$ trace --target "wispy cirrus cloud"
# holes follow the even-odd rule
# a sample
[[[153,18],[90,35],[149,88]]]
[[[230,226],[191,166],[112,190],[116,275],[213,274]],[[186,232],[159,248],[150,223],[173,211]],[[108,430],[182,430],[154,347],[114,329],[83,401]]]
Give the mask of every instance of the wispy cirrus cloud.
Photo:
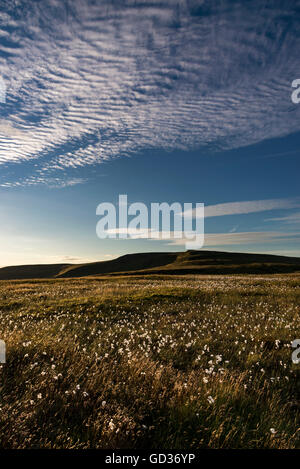
[[[300,243],[300,232],[296,232],[292,233],[288,232],[272,231],[252,231],[250,232],[219,233],[206,233],[204,243],[203,249],[210,247],[236,246],[245,245],[250,246],[261,245],[265,243],[282,243],[286,246],[287,242]],[[186,240],[184,239],[171,239],[169,244],[181,245],[185,244]],[[299,255],[300,253],[300,245],[299,247]]]
[[[247,245],[256,245],[264,243],[284,242],[287,243],[287,241],[293,241],[300,242],[300,233],[295,233],[271,231],[257,231],[255,232],[248,232],[226,233],[209,233],[205,235],[204,247],[234,245],[234,246],[246,244]]]
[[[300,255],[300,232],[268,231],[248,231],[246,232],[212,233],[205,233],[203,249],[210,248],[223,248],[229,246],[235,247],[244,246],[251,247],[260,246],[264,244],[285,245],[285,253],[290,253],[290,255]],[[191,240],[195,233],[191,232],[180,232],[180,234],[173,231],[167,232],[162,230],[157,232],[145,229],[129,229],[118,228],[108,230],[107,233],[111,236],[119,237],[120,234],[126,233],[131,240],[140,239],[157,242],[162,242],[172,246],[184,246],[187,242]],[[292,246],[299,245],[299,249],[292,248],[289,252],[286,248],[288,244],[292,244]],[[275,252],[279,254],[281,250]]]
[[[295,208],[300,207],[300,198],[291,199],[293,198],[283,198],[281,199],[271,199],[248,201],[242,201],[223,203],[212,205],[205,206],[204,213],[205,211],[205,218],[214,217],[224,216],[229,215],[237,215],[255,213],[267,211],[292,209]],[[196,214],[195,208],[190,211],[185,211],[185,215],[188,216],[194,217]]]
[[[300,212],[297,212],[286,216],[269,218],[265,221],[277,221],[290,224],[300,223]]]
[[[82,180],[78,173],[105,160],[135,153],[144,149],[189,149],[193,148],[224,149],[235,148],[300,130],[299,108],[290,102],[290,82],[300,72],[298,57],[300,42],[297,23],[299,2],[264,1],[235,3],[212,1],[140,1],[44,0],[40,2],[31,0],[7,1],[1,1],[0,26],[0,71],[7,85],[7,104],[1,105],[0,140],[1,185],[47,183],[52,180]],[[13,165],[22,166],[22,171],[13,176]]]

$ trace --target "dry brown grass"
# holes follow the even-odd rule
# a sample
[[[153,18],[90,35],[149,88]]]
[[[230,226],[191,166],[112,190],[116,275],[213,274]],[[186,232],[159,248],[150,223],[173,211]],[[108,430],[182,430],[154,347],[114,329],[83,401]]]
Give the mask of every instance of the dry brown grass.
[[[7,343],[7,362],[0,371],[0,443],[2,448],[190,448],[299,448],[299,366],[292,363],[290,342],[300,337],[299,322],[300,276],[262,276],[159,278],[71,279],[65,280],[0,282],[0,337]]]

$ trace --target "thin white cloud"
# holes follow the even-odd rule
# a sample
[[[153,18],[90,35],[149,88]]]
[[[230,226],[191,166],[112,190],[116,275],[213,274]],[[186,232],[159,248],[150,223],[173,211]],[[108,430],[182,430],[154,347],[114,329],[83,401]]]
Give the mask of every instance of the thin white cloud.
[[[300,207],[300,199],[282,198],[284,199],[271,199],[248,201],[243,201],[224,203],[213,205],[205,206],[204,210],[205,214],[205,218],[222,216],[231,215],[237,215],[255,213],[267,211],[278,210],[285,210]],[[192,208],[192,210],[184,212],[186,216],[194,217],[196,214],[196,210]]]
[[[285,216],[281,217],[277,217],[271,218],[266,219],[266,221],[278,221],[291,224],[298,223],[300,222],[300,212],[298,212]]]
[[[39,184],[43,184],[47,182],[47,185],[51,188],[56,188],[69,187],[80,184],[85,183],[87,179],[81,178],[71,178],[65,177],[62,179],[58,177],[52,178],[54,177],[49,177],[45,178],[40,176],[31,176],[24,179],[20,181],[6,182],[0,184],[0,187],[17,187],[26,185],[27,186],[34,186]]]
[[[232,245],[236,246],[241,245],[262,244],[260,243],[295,241],[300,243],[300,232],[262,231],[252,231],[249,232],[205,233],[204,240],[204,244],[203,248],[207,247]],[[164,241],[168,240],[170,245],[185,245],[187,241],[190,241],[195,232],[176,232],[172,231],[168,232],[163,230],[157,231],[137,228],[135,229],[117,228],[107,230],[107,234],[114,236],[117,238],[121,235],[127,234],[128,239],[146,239],[156,241]]]
[[[206,233],[204,239],[204,243],[203,250],[207,247],[221,247],[225,246],[254,245],[258,245],[264,243],[277,243],[290,241],[291,242],[296,242],[300,243],[300,232],[291,233],[287,232],[265,231],[258,231],[256,232],[220,233]],[[184,239],[170,240],[170,244],[183,245],[185,244],[186,240]]]
[[[265,232],[248,232],[230,233],[226,233],[206,234],[205,237],[204,248],[210,246],[217,246],[249,244],[255,244],[284,241],[288,240],[292,241],[296,241],[300,242],[300,233],[274,232],[267,231]]]

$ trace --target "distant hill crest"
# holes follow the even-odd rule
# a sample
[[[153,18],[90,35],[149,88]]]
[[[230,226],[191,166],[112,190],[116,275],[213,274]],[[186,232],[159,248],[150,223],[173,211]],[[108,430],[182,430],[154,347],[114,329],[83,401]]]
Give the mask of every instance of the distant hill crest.
[[[112,275],[151,275],[155,274],[176,275],[199,274],[257,274],[290,273],[300,272],[300,258],[262,254],[236,253],[217,251],[203,251],[169,252],[153,252],[130,254],[125,255],[112,260],[81,264],[52,264],[12,266],[0,268],[0,280],[56,278],[82,277]]]

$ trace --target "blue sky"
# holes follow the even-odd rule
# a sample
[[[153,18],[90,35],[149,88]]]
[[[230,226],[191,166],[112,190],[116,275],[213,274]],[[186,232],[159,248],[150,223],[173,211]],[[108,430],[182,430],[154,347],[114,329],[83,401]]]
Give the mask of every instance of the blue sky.
[[[147,240],[99,240],[96,236],[96,206],[103,201],[118,203],[118,194],[128,194],[128,202],[203,202],[205,206],[205,249],[274,253],[300,256],[300,201],[299,178],[300,106],[291,101],[292,81],[300,77],[300,1],[110,1],[0,0],[0,76],[6,88],[6,102],[0,102],[0,265],[52,262],[79,262],[107,259],[129,252],[168,250],[184,250],[184,244]]]

